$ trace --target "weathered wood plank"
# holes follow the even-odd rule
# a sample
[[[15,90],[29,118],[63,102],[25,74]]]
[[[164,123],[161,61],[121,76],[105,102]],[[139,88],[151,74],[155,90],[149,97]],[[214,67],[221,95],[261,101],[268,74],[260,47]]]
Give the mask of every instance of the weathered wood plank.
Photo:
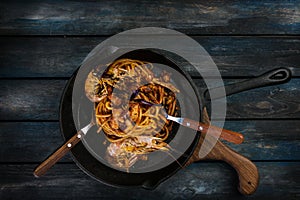
[[[17,37],[0,37],[0,78],[19,77],[70,77],[80,64],[88,53],[98,44],[103,41],[107,37],[73,37],[69,38],[55,37]],[[291,69],[294,76],[300,76],[300,39],[296,37],[213,37],[193,37],[199,44],[203,46],[212,57],[219,69],[222,76],[231,77],[235,77],[256,76],[274,68],[283,67],[287,67]],[[197,75],[194,69],[181,61],[182,66],[190,75],[195,76]]]
[[[300,83],[300,79],[293,79],[288,83],[272,86],[255,89],[247,91],[232,95],[227,98],[227,114],[228,118],[242,119],[251,118],[259,118],[263,119],[268,118],[282,118],[286,119],[291,118],[299,118],[299,113],[300,109],[299,105],[300,101],[300,88],[299,90]],[[233,81],[238,83],[238,80]],[[226,85],[226,79],[225,82]]]
[[[6,173],[1,173],[0,178],[0,187],[1,185],[0,195],[1,199],[41,199],[49,199],[53,198],[55,193],[55,199],[63,199],[67,198],[78,199],[115,199],[119,198],[124,199],[155,199],[158,197],[161,199],[213,199],[244,199],[245,197],[239,194],[236,188],[237,182],[237,177],[234,171],[229,167],[222,163],[214,162],[216,163],[196,163],[180,171],[157,187],[154,191],[150,191],[138,188],[127,189],[115,188],[101,184],[86,175],[74,164],[58,164],[45,176],[38,179],[34,178],[32,174],[35,165],[0,165],[0,171]],[[249,199],[283,199],[295,199],[299,198],[300,191],[298,174],[300,173],[299,162],[258,162],[257,165],[260,172],[260,184],[258,189],[254,195],[246,197]]]
[[[283,125],[277,121],[268,121],[264,120],[256,121],[251,120],[239,121],[229,121],[231,120],[225,122],[225,128],[243,133],[245,138],[245,142],[239,145],[229,144],[233,149],[253,160],[300,160],[300,129],[299,125],[300,121],[290,120],[283,121],[285,129],[283,132],[282,130]],[[1,144],[0,153],[0,162],[5,163],[40,162],[53,152],[53,151],[64,142],[60,133],[58,122],[1,122],[0,137]],[[72,162],[70,156],[68,155],[60,162]]]
[[[258,121],[254,120],[232,121],[229,120],[225,122],[224,128],[230,130],[234,130],[243,133],[245,140],[241,145],[237,145],[224,141],[228,146],[245,156],[253,160],[300,160],[300,136],[299,134],[300,130],[299,123],[300,125],[300,120],[285,120],[281,121],[277,120],[260,120]]]
[[[63,138],[60,132],[59,122],[1,122],[0,125],[1,126],[0,133],[0,140],[2,144],[0,151],[0,162],[41,162],[61,145],[63,144]],[[66,155],[60,162],[72,162],[70,155]]]
[[[0,85],[2,86],[2,90],[0,90],[0,120],[58,120],[59,103],[66,80],[0,80]],[[233,95],[227,98],[227,119],[243,119],[252,118],[261,119],[270,118],[277,119],[300,118],[300,110],[299,106],[300,102],[300,92],[299,87],[300,83],[300,79],[294,78],[289,83],[257,89]],[[203,88],[198,79],[194,80],[199,89],[202,90]],[[225,79],[225,84],[240,81],[238,80],[230,80]]]
[[[266,1],[262,2],[257,0],[249,2],[245,1],[241,2],[237,1],[211,1],[199,2],[194,0],[184,1],[176,1],[172,0],[166,1],[126,1],[114,0],[112,1],[90,2],[49,1],[37,2],[33,1],[29,3],[21,2],[4,2],[0,4],[1,10],[0,20],[1,18],[0,31],[0,35],[105,35],[109,35],[133,28],[154,26],[159,27],[164,27],[178,30],[188,34],[300,34],[299,1]]]
[[[2,89],[0,93],[0,120],[42,120],[40,119],[49,120],[58,120],[58,115],[60,100],[63,90],[67,81],[65,80],[2,80],[0,83]]]

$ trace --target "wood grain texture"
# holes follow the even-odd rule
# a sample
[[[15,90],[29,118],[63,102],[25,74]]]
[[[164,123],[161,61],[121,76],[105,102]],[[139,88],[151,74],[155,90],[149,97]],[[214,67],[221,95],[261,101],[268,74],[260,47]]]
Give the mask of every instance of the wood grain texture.
[[[77,68],[86,55],[99,43],[112,35],[128,29],[149,26],[164,27],[174,29],[190,35],[206,49],[220,69],[221,75],[226,77],[225,83],[237,82],[247,77],[253,77],[275,68],[284,67],[291,69],[294,78],[289,83],[240,93],[228,98],[227,120],[224,128],[243,133],[245,140],[243,144],[237,145],[225,143],[236,151],[254,160],[260,172],[260,185],[255,194],[247,199],[300,199],[299,181],[300,147],[300,99],[300,36],[300,0],[270,1],[221,1],[217,0],[201,2],[194,0],[143,1],[134,0],[124,1],[116,0],[106,1],[0,1],[0,144],[0,199],[117,199],[245,199],[236,189],[238,181],[233,169],[224,163],[218,162],[198,162],[180,171],[153,191],[148,191],[141,189],[117,189],[101,184],[84,174],[73,162],[69,153],[43,177],[36,180],[32,174],[34,167],[63,143],[59,128],[58,115],[59,103],[63,89],[68,79]],[[182,63],[188,73],[197,78],[195,70]],[[201,92],[204,87],[195,79],[198,88]]]
[[[300,160],[300,128],[299,126],[300,120],[284,120],[284,124],[274,120],[253,120],[233,121],[227,120],[224,127],[230,130],[234,130],[243,133],[245,140],[242,144],[238,145],[228,143],[226,144],[236,151],[253,160],[266,161],[277,161],[284,160],[295,161]],[[33,162],[38,163],[43,161],[48,156],[58,147],[63,144],[64,141],[60,133],[58,122],[0,122],[0,139],[1,143],[0,154],[0,163],[14,163]],[[60,161],[63,163],[73,162],[69,154]],[[283,126],[286,131],[281,131]]]
[[[49,171],[51,167],[52,167],[69,152],[70,152],[71,148],[72,148],[82,139],[80,139],[83,135],[83,134],[80,130],[78,133],[74,134],[75,135],[68,140],[55,151],[41,163],[36,167],[33,173],[34,176],[37,177],[37,178],[42,176]]]
[[[258,119],[264,119],[268,118],[277,119],[284,119],[295,118],[299,119],[299,115],[297,114],[299,110],[299,101],[300,93],[299,87],[300,83],[298,78],[294,78],[287,83],[277,85],[254,89],[246,91],[236,94],[227,97],[227,110],[226,119],[245,119],[249,118]],[[237,80],[224,79],[224,84],[237,83],[243,79]],[[195,82],[199,89],[201,95],[202,87],[203,89],[202,83],[195,80]],[[215,118],[216,119],[221,118],[216,113]],[[218,103],[215,109],[218,109],[218,105],[222,105]]]
[[[202,133],[207,134],[209,128],[209,135],[213,137],[220,137],[220,139],[227,141],[231,143],[237,144],[241,144],[244,140],[244,138],[242,134],[231,130],[227,130],[227,129],[209,125],[206,123],[204,123],[186,118],[184,118],[183,122],[180,124],[182,125],[198,131],[200,130]]]
[[[10,162],[18,163],[27,162],[41,162],[61,145],[62,145],[64,141],[62,136],[60,132],[59,123],[57,122],[0,122],[0,140],[2,144],[0,150],[0,163]],[[70,155],[68,154],[59,162],[73,162]]]
[[[257,0],[249,2],[229,1],[213,1],[199,2],[194,0],[184,1],[140,1],[133,0],[124,2],[119,0],[91,2],[65,1],[19,2],[4,2],[0,4],[1,10],[1,15],[0,34],[4,35],[108,35],[115,34],[121,31],[140,27],[151,26],[164,27],[178,30],[188,34],[224,34],[228,35],[233,34],[300,34],[299,5],[299,1],[266,1],[262,2]]]
[[[150,191],[138,188],[128,189],[115,188],[101,184],[87,176],[74,164],[58,164],[45,176],[39,179],[35,179],[31,173],[35,165],[30,164],[10,165],[0,164],[0,171],[5,173],[0,173],[0,183],[1,187],[0,194],[1,199],[41,199],[50,199],[54,197],[57,199],[63,199],[67,198],[76,199],[113,199],[117,198],[128,199],[155,199],[158,197],[161,199],[242,199],[246,198],[239,194],[236,188],[236,176],[233,170],[226,164],[217,162],[213,163],[201,162],[203,163],[196,163],[180,171],[160,185],[154,191]],[[261,178],[260,185],[256,193],[248,197],[250,199],[263,199],[267,198],[274,199],[299,199],[298,176],[300,172],[299,163],[295,162],[257,162],[256,164],[260,172]]]
[[[33,37],[0,37],[0,78],[19,77],[70,77],[90,51],[98,44],[108,37]],[[280,67],[287,67],[292,70],[292,76],[300,76],[300,37],[224,37],[218,36],[204,37],[194,36],[193,39],[203,46],[212,57],[219,69],[222,76],[229,77],[245,77],[257,76],[267,71]],[[191,76],[197,76],[196,70],[183,62],[179,62]]]
[[[0,92],[0,120],[58,120],[58,116],[59,104],[62,93],[67,80],[13,80],[0,80],[0,84],[3,88]],[[300,102],[300,92],[299,87],[300,83],[300,79],[296,78],[289,82],[281,85],[265,87],[261,89],[256,89],[233,95],[227,98],[227,119],[245,119],[250,118],[261,119],[268,118],[277,119],[300,118],[300,110],[299,106]],[[195,83],[200,91],[203,90],[203,86],[199,80],[195,79]],[[227,84],[240,81],[241,80],[229,80],[225,79],[225,84]]]
[[[257,190],[259,182],[259,173],[256,165],[247,158],[232,149],[224,144],[219,140],[216,141],[214,137],[209,134],[206,135],[202,134],[198,143],[192,155],[185,165],[188,166],[192,163],[202,160],[216,160],[225,162],[235,169],[237,173],[239,181],[238,185],[238,189],[241,194],[246,195],[251,195]],[[203,122],[208,125],[212,128],[212,127],[206,107],[204,107],[202,117],[203,115]],[[203,152],[207,152],[204,156]]]
[[[49,120],[58,120],[58,115],[60,99],[64,88],[67,81],[63,80],[2,80],[0,84],[2,87],[2,92],[0,95],[0,120],[42,120],[40,119]]]

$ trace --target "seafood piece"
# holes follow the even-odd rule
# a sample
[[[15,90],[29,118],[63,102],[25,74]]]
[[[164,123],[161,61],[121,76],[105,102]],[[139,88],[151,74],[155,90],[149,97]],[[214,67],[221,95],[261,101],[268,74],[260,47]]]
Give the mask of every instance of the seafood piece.
[[[148,153],[158,150],[167,151],[169,150],[167,144],[163,142],[161,142],[161,138],[148,136],[139,136],[132,138],[128,138],[122,141],[114,143],[109,143],[111,144],[107,147],[106,156],[107,159],[110,164],[115,167],[129,170],[129,168],[133,166],[139,159],[144,160],[148,157],[144,155],[146,150],[147,154]]]
[[[99,85],[100,80],[97,76],[94,70],[89,73],[87,78],[85,82],[85,91],[86,95],[90,101],[95,102],[99,102],[104,98],[107,96],[107,92],[105,93],[104,94],[101,90],[100,92],[100,83]]]
[[[139,160],[147,159],[149,153],[157,150],[166,151],[171,150],[165,142],[172,130],[172,123],[168,123],[161,112],[159,107],[148,105],[142,102],[150,102],[156,104],[161,104],[168,114],[174,116],[177,114],[176,99],[176,95],[179,91],[171,82],[170,74],[164,71],[156,77],[154,73],[152,64],[138,60],[126,59],[119,59],[108,65],[107,69],[100,77],[98,69],[93,70],[87,77],[85,90],[89,99],[95,103],[95,112],[97,125],[102,128],[107,140],[111,144],[107,147],[106,154],[107,160],[113,166],[120,168],[124,168],[128,170],[132,166]]]

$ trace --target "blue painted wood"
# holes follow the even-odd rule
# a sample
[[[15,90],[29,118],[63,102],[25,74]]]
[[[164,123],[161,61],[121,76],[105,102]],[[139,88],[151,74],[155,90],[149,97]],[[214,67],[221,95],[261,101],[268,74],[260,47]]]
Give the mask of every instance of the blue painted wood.
[[[224,127],[229,130],[233,130],[239,132],[243,134],[245,139],[243,143],[239,145],[237,145],[224,141],[223,142],[236,151],[249,158],[253,160],[267,161],[274,160],[300,160],[300,120],[249,120],[245,119],[245,120],[238,121],[226,120]]]
[[[299,106],[300,102],[300,88],[299,90],[300,83],[298,78],[294,78],[287,83],[265,87],[250,90],[238,93],[227,97],[227,114],[226,118],[231,119],[244,119],[249,118],[258,119],[290,119],[295,118],[299,119],[298,111],[300,110]],[[236,83],[242,80],[229,80],[225,79],[223,84]],[[220,118],[216,113],[215,118]]]
[[[0,78],[19,77],[70,77],[80,64],[88,53],[98,44],[108,37],[16,37],[0,37]],[[287,67],[291,69],[293,76],[300,76],[300,39],[297,37],[227,37],[213,36],[209,37],[201,36],[194,36],[193,39],[203,46],[212,57],[219,69],[222,76],[231,77],[249,77],[259,75],[269,70],[281,67]],[[179,62],[191,76],[197,76],[195,70],[183,62]]]
[[[272,120],[250,120],[236,121],[228,120],[225,124],[225,128],[243,133],[245,140],[242,144],[238,145],[227,143],[231,148],[253,160],[266,161],[274,161],[287,160],[291,161],[300,160],[300,129],[299,125],[300,121],[290,120],[285,120],[284,122],[285,132],[282,131],[282,124]],[[40,162],[54,151],[59,146],[64,143],[59,128],[59,122],[0,122],[0,139],[1,143],[0,154],[0,163],[7,163]],[[60,162],[72,162],[70,156],[68,155]]]
[[[74,164],[56,164],[46,176],[37,179],[32,176],[32,171],[35,166],[34,164],[21,164],[17,165],[5,164],[0,165],[0,171],[5,173],[0,173],[0,183],[1,187],[0,194],[1,199],[64,199],[68,198],[73,199],[148,199],[196,199],[245,199],[245,197],[238,193],[237,188],[237,177],[234,171],[226,164],[217,162],[213,163],[200,162],[194,164],[180,171],[169,179],[164,182],[152,191],[136,188],[129,189],[115,188],[101,184],[87,176]],[[300,170],[298,162],[255,162],[260,172],[260,184],[258,190],[252,196],[246,197],[248,199],[298,199],[299,195],[299,176]]]
[[[59,100],[67,80],[90,50],[108,36],[128,29],[146,26],[155,26],[175,29],[191,35],[209,52],[220,69],[221,74],[226,77],[225,83],[237,82],[246,77],[256,76],[268,70],[284,66],[291,69],[294,77],[290,83],[245,92],[228,97],[228,110],[225,128],[245,133],[245,142],[240,145],[229,144],[232,148],[254,160],[259,169],[261,177],[260,185],[256,193],[248,198],[259,199],[300,199],[299,180],[299,102],[299,78],[300,48],[299,42],[300,26],[299,14],[300,0],[268,1],[211,1],[201,2],[193,0],[183,1],[141,1],[133,0],[127,1],[113,0],[111,1],[60,1],[0,2],[0,88],[0,189],[0,199],[63,199],[67,198],[80,199],[157,199],[239,199],[244,198],[236,191],[237,177],[230,167],[220,162],[198,162],[181,171],[161,185],[154,191],[147,191],[140,189],[116,189],[98,183],[87,176],[74,165],[68,155],[45,176],[36,180],[32,175],[33,168],[63,142],[59,132],[58,114]],[[190,75],[196,75],[193,70],[185,66]],[[200,91],[204,87],[195,80]]]
[[[113,0],[111,1],[91,2],[68,1],[14,2],[10,1],[0,3],[1,13],[0,35],[108,35],[115,34],[124,30],[141,27],[150,26],[164,27],[178,30],[188,34],[221,34],[225,35],[240,34],[300,34],[300,23],[298,13],[300,3],[298,0],[288,1],[261,1],[257,0],[251,1],[203,1],[201,2],[193,0],[185,1],[177,1],[173,0],[163,1],[156,0],[152,1],[142,1],[133,0],[124,2],[119,0]]]
[[[1,80],[2,92],[0,95],[0,120],[58,120],[58,115],[60,100],[67,80]]]
[[[0,154],[0,163],[12,163],[37,162],[41,162],[61,145],[63,144],[63,138],[60,132],[59,126],[59,122],[24,122],[0,122],[0,139],[1,143]],[[70,155],[66,155],[60,162],[72,162]]]
[[[9,80],[0,80],[0,85],[2,85],[2,90],[0,90],[0,120],[58,120],[58,115],[60,99],[67,80],[24,80],[13,79]],[[299,106],[300,102],[300,92],[299,87],[300,83],[300,79],[294,78],[288,83],[275,86],[271,86],[260,89],[256,89],[233,95],[227,98],[227,119],[248,119],[246,118],[263,119],[267,118],[274,119],[300,119],[300,113]],[[199,90],[202,91],[204,87],[198,79],[194,79]],[[241,81],[242,80],[225,79],[225,84]],[[215,118],[219,118],[217,114]]]

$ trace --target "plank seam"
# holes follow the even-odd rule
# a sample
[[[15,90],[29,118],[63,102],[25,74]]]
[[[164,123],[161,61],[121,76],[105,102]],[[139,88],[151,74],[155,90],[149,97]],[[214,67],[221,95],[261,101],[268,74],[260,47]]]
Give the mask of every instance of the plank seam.
[[[300,34],[186,34],[187,36],[194,37],[299,37],[300,35]],[[90,35],[86,35],[82,34],[83,35],[77,34],[71,35],[65,34],[41,35],[43,34],[31,35],[26,34],[20,35],[10,35],[6,34],[0,35],[0,37],[28,37],[32,38],[37,37],[45,37],[43,38],[49,37],[56,38],[54,37],[63,38],[86,37],[86,38],[91,37],[110,37],[122,32],[119,32],[115,34],[101,35],[94,34]]]

